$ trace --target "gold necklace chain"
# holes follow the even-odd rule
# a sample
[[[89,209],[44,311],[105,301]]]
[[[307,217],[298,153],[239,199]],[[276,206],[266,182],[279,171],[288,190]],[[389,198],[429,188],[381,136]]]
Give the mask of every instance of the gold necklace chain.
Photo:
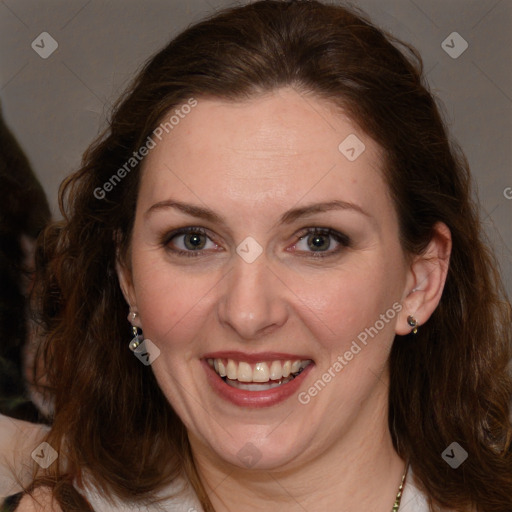
[[[401,483],[399,487],[397,495],[391,512],[398,512],[400,506],[402,495],[402,493],[407,473],[408,469],[408,465],[407,463],[404,473],[402,477]]]

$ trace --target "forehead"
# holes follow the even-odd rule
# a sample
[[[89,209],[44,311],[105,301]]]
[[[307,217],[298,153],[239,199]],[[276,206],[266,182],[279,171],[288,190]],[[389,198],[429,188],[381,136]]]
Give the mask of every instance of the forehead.
[[[179,112],[163,133],[144,161],[140,200],[145,203],[157,202],[177,195],[212,205],[225,206],[227,198],[232,206],[261,202],[267,208],[282,208],[287,204],[293,204],[307,196],[308,202],[327,198],[325,194],[356,202],[375,202],[375,195],[386,196],[382,175],[383,153],[377,144],[367,136],[336,106],[312,96],[307,96],[288,88],[239,102],[197,98],[197,106]],[[170,119],[176,109],[163,119]]]

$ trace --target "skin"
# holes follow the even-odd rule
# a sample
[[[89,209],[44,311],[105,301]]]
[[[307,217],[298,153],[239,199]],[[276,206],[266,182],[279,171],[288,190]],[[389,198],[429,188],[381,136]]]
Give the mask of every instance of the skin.
[[[421,325],[426,322],[439,302],[446,275],[451,244],[449,230],[441,223],[424,255],[410,258],[400,248],[397,217],[381,173],[383,158],[381,148],[335,107],[310,95],[287,88],[237,103],[198,98],[198,104],[150,153],[144,163],[128,265],[117,264],[121,286],[130,309],[138,313],[135,322],[162,352],[151,367],[164,393],[186,426],[198,470],[216,511],[297,510],[371,510],[387,512],[392,508],[405,465],[393,448],[387,424],[388,382],[387,364],[394,335],[409,333],[406,317],[412,313]],[[294,396],[271,407],[252,409],[236,406],[217,396],[209,385],[200,359],[210,351],[236,350],[248,353],[275,351],[306,355],[315,363],[298,391],[306,391],[348,350],[358,334],[376,323],[396,301],[404,308],[305,406]],[[341,251],[326,258],[314,257],[315,249],[308,246],[305,227],[331,228],[351,238],[348,247],[340,246],[331,236],[323,239],[329,252]],[[290,209],[336,199],[357,205],[365,214],[353,209],[342,209],[302,216],[290,224],[279,224],[279,218]],[[186,236],[166,237],[172,230],[188,226],[205,228],[203,254],[195,258],[176,255],[171,249],[187,250]],[[170,199],[209,208],[224,218],[225,224],[194,217],[169,207],[150,209],[153,205]],[[352,133],[365,143],[366,150],[352,163],[337,148]],[[254,238],[264,251],[253,263],[246,263],[235,250],[247,236]],[[261,458],[249,469],[237,453],[250,441]]]

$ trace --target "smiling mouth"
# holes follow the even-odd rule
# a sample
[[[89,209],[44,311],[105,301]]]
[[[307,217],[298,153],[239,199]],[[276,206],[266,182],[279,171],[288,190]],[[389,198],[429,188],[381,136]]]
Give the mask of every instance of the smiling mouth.
[[[263,391],[281,386],[289,382],[295,378],[308,366],[312,363],[312,360],[277,360],[266,362],[259,362],[253,365],[247,362],[241,361],[236,361],[232,359],[208,358],[207,361],[210,366],[224,381],[228,385],[235,388],[247,391]]]

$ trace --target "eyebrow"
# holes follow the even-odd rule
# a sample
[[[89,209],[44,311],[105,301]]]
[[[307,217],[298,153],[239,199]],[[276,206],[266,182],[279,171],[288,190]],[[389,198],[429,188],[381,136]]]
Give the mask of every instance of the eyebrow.
[[[279,220],[279,224],[290,224],[300,218],[333,210],[347,210],[354,211],[367,217],[373,219],[371,215],[369,214],[356,204],[349,202],[338,200],[333,200],[326,202],[314,203],[297,208],[294,208],[284,213]],[[172,208],[194,217],[199,218],[224,226],[228,225],[224,218],[209,208],[173,200],[164,200],[153,205],[145,212],[144,217],[146,218],[155,212]]]

